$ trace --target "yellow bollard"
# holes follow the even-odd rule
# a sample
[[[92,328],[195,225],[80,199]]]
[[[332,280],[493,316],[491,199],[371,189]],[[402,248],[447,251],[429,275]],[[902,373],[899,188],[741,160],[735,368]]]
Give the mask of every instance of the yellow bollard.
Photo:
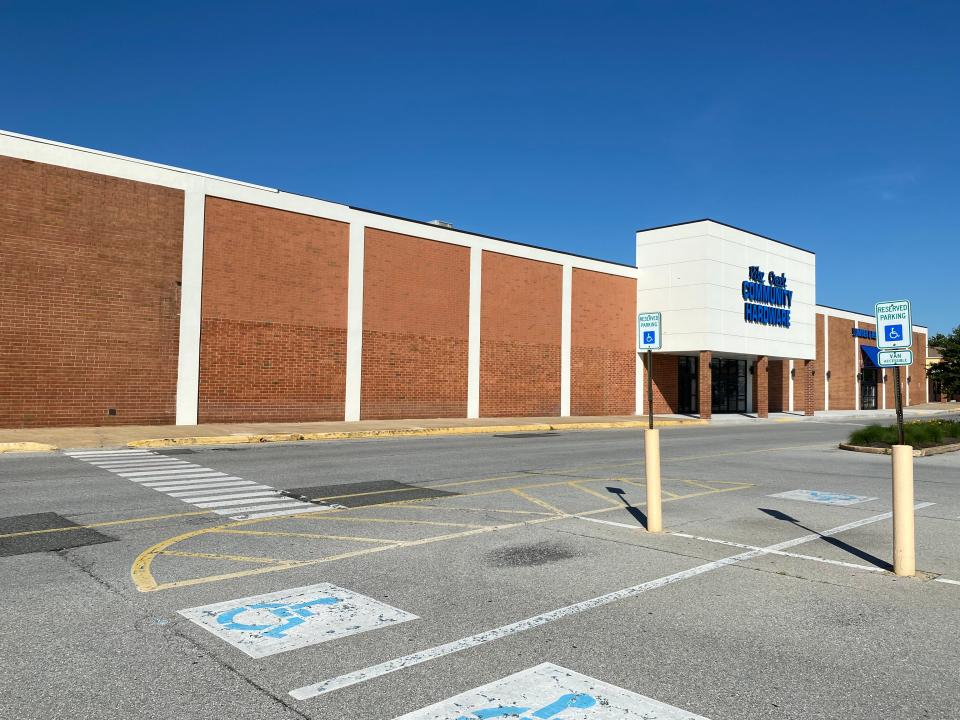
[[[659,429],[646,429],[645,434],[645,462],[647,493],[647,531],[652,532],[662,532],[662,517],[659,434]]]
[[[899,576],[915,576],[915,539],[914,516],[913,459],[913,447],[908,445],[892,445],[893,513],[893,557],[894,573]]]

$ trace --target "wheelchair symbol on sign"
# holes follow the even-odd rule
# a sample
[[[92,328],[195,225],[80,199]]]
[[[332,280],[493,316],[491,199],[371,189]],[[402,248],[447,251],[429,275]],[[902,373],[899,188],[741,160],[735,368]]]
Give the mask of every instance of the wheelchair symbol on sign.
[[[644,344],[653,344],[655,341],[655,331],[645,331],[643,340]]]
[[[306,618],[314,616],[309,608],[316,605],[333,605],[340,601],[335,597],[322,597],[316,599],[300,603],[293,604],[266,602],[241,606],[224,612],[217,616],[216,621],[226,629],[260,633],[263,637],[278,638],[283,638],[288,631],[306,622]],[[244,612],[266,610],[280,621],[274,625],[264,624],[250,624],[239,622],[235,619]]]
[[[492,718],[511,717],[519,718],[519,720],[548,720],[555,717],[570,708],[578,708],[583,709],[592,707],[597,703],[596,699],[586,694],[565,694],[552,703],[529,714],[523,715],[532,709],[528,707],[508,706],[476,710],[471,712],[474,717],[460,716],[455,720],[488,720]]]
[[[894,325],[890,326],[886,326],[886,340],[900,340],[902,337],[901,331],[902,327],[901,325]]]

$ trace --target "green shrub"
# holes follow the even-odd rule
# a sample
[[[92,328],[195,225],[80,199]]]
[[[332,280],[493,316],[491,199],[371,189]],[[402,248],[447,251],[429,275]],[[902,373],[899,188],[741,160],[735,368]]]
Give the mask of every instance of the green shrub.
[[[905,443],[914,447],[927,447],[952,442],[960,442],[960,421],[942,420],[908,422],[904,424],[904,431]],[[876,424],[852,432],[848,440],[849,444],[864,446],[890,446],[898,443],[898,435],[896,425],[883,426]]]

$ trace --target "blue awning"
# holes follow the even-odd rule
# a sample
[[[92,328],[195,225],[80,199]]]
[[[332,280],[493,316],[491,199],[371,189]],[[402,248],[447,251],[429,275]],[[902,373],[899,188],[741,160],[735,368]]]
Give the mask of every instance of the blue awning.
[[[882,369],[878,362],[878,348],[874,346],[862,345],[860,347],[862,355],[862,369]]]

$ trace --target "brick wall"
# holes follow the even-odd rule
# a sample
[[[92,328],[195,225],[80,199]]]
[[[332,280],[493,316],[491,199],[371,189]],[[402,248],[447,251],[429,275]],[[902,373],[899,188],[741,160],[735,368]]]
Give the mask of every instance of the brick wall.
[[[635,365],[637,356],[635,348],[636,280],[574,268],[572,275],[571,340],[571,414],[575,416],[598,415],[632,415],[635,411]]]
[[[768,386],[769,412],[787,412],[789,408],[789,360],[769,359],[768,364]]]
[[[916,405],[926,402],[926,377],[925,373],[926,357],[926,335],[913,332],[913,363],[910,367],[904,368],[906,372],[903,378],[910,377],[910,405]]]
[[[561,266],[484,251],[482,259],[481,308],[480,416],[554,416],[560,413],[560,366],[562,271]]]
[[[674,414],[678,413],[679,388],[678,384],[679,356],[671,355],[653,352],[653,395],[654,401],[653,408],[654,414]],[[646,357],[646,352],[642,353],[643,372],[644,412],[649,412],[649,402]]]
[[[175,418],[183,212],[183,193],[177,190],[0,156],[0,240],[3,280],[0,284],[0,427],[172,423]]]
[[[469,295],[469,248],[368,228],[365,235],[363,334],[362,345],[361,415],[363,419],[392,418],[466,417]]]
[[[206,198],[201,339],[199,422],[290,421],[342,419],[344,412],[348,227],[345,223],[210,197]]]
[[[855,323],[851,320],[835,317],[828,317],[829,327],[829,367],[830,373],[829,388],[830,410],[850,410],[856,408],[855,397],[855,375],[858,370],[854,365],[855,338],[851,335]]]

